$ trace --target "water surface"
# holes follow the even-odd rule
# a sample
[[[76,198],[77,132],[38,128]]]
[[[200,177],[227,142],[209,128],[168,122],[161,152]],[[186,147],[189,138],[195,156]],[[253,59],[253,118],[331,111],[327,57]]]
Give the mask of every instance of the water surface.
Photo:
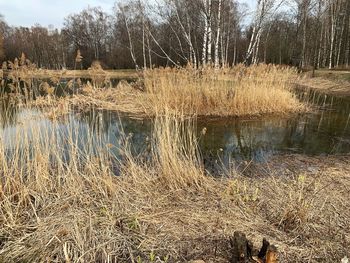
[[[196,124],[200,149],[206,163],[213,165],[222,163],[227,164],[234,160],[249,160],[264,161],[273,155],[285,153],[297,153],[309,155],[323,155],[345,153],[350,153],[350,98],[339,98],[311,92],[300,95],[319,108],[313,113],[294,115],[287,117],[264,117],[252,119],[199,119]],[[92,110],[86,113],[74,114],[69,115],[67,119],[58,122],[47,119],[37,110],[20,109],[13,107],[5,107],[5,103],[1,103],[0,126],[0,133],[4,143],[10,148],[14,145],[19,132],[29,136],[33,126],[38,131],[55,130],[64,145],[64,138],[71,136],[84,148],[88,145],[111,145],[110,149],[115,149],[115,155],[118,156],[118,147],[125,136],[129,137],[134,155],[144,153],[147,149],[149,139],[153,128],[151,120],[137,120],[121,116],[113,112]],[[201,133],[205,127],[206,134]]]

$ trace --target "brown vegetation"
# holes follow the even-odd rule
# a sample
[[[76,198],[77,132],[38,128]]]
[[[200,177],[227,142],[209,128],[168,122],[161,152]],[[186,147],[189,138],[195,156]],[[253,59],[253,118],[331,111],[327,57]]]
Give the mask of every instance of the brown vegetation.
[[[320,73],[316,74],[317,77],[311,78],[308,76],[303,77],[305,78],[300,78],[296,83],[297,85],[318,91],[328,94],[338,96],[350,96],[350,71],[349,71],[338,77],[336,73],[329,73],[330,75],[329,77],[327,73]]]
[[[226,262],[230,258],[229,237],[237,230],[244,232],[258,247],[263,236],[278,247],[280,262],[339,262],[348,251],[350,241],[349,230],[349,157],[335,157],[323,158],[285,157],[278,173],[243,177],[233,171],[230,176],[222,178],[211,177],[202,167],[191,125],[178,120],[180,116],[168,116],[155,119],[154,137],[151,141],[152,156],[151,161],[143,161],[131,156],[127,146],[127,137],[123,149],[123,159],[119,177],[113,174],[110,164],[116,161],[109,153],[109,145],[103,146],[95,155],[87,145],[84,151],[79,151],[70,132],[67,137],[65,144],[71,159],[64,161],[64,153],[55,131],[38,130],[35,125],[23,124],[11,146],[12,151],[8,151],[2,133],[0,139],[0,173],[2,177],[0,184],[0,235],[1,239],[0,258],[2,262],[45,262],[49,261],[66,262],[175,262],[202,259],[208,262]],[[32,131],[23,136],[22,130]],[[312,165],[314,170],[305,169]],[[279,176],[287,171],[286,176]]]
[[[246,67],[242,66],[220,70],[208,69],[200,71],[188,69],[180,69],[170,68],[149,70],[144,72],[143,79],[135,83],[120,82],[116,88],[107,88],[103,85],[97,85],[95,81],[82,87],[79,93],[66,99],[67,103],[73,107],[83,110],[92,107],[96,108],[114,110],[140,117],[151,116],[162,114],[169,110],[175,113],[182,113],[186,115],[211,116],[249,117],[267,114],[287,114],[306,111],[306,106],[300,103],[293,92],[293,83],[298,77],[293,68],[265,65]],[[45,105],[45,98],[33,103]],[[52,102],[48,101],[50,108]]]
[[[303,106],[292,92],[293,86],[291,82],[297,78],[297,74],[293,68],[283,67],[268,65],[262,65],[247,67],[240,65],[235,67],[221,70],[205,69],[200,72],[174,69],[158,69],[145,72],[145,88],[151,104],[156,112],[164,112],[164,109],[170,108],[176,112],[183,112],[186,114],[194,114],[202,116],[255,116],[265,114],[285,114],[306,110]]]
[[[28,72],[28,74],[33,78],[46,78],[48,77],[65,78],[90,78],[89,71],[85,70],[53,70],[38,69]],[[103,75],[107,75],[109,78],[116,79],[134,79],[138,77],[136,71],[132,70],[104,70],[104,71]],[[0,73],[1,75],[4,71],[0,69]]]
[[[306,107],[296,97],[293,91],[295,81],[299,78],[294,68],[269,65],[262,65],[246,67],[242,65],[218,70],[209,68],[198,70],[190,68],[166,68],[147,70],[140,74],[137,81],[129,83],[124,80],[120,81],[117,87],[113,87],[110,73],[102,69],[101,65],[97,61],[83,74],[90,79],[87,83],[83,84],[76,71],[72,71],[72,79],[62,86],[61,81],[68,76],[66,71],[45,71],[43,79],[49,79],[51,86],[47,81],[36,79],[42,73],[23,55],[25,62],[19,64],[18,60],[3,67],[10,68],[3,77],[1,89],[26,98],[28,103],[34,106],[46,107],[51,109],[50,115],[64,115],[72,108],[83,110],[94,108],[113,110],[138,117],[147,117],[162,114],[167,110],[177,113],[182,113],[186,115],[211,116],[249,117],[270,114],[287,114],[306,111]],[[63,99],[59,94],[66,95]],[[57,108],[63,104],[67,106]]]

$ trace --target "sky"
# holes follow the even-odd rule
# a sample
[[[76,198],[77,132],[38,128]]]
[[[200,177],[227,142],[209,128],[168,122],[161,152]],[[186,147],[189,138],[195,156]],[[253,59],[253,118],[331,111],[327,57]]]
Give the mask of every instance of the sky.
[[[0,13],[4,16],[6,21],[9,25],[30,27],[37,23],[43,26],[47,26],[52,25],[59,28],[63,27],[64,18],[71,13],[77,13],[89,6],[100,6],[105,12],[111,12],[115,0],[0,0]]]
[[[99,6],[106,12],[110,13],[114,4],[115,0],[0,0],[0,14],[4,15],[6,21],[9,25],[30,27],[38,23],[43,26],[47,26],[52,25],[57,28],[61,28],[63,25],[64,19],[68,14],[77,13],[89,6]],[[251,7],[256,0],[238,0],[242,3],[247,3]]]

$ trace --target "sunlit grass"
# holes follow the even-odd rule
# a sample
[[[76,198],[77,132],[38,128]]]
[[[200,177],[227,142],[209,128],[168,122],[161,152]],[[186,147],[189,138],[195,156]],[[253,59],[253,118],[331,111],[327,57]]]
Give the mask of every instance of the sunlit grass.
[[[72,98],[71,104],[81,109],[91,106],[127,113],[136,116],[154,116],[170,111],[174,113],[190,116],[216,116],[247,117],[274,114],[283,115],[307,111],[307,106],[298,100],[293,90],[293,83],[298,77],[294,69],[285,67],[263,65],[248,67],[243,66],[219,70],[208,69],[200,71],[191,69],[180,69],[170,68],[149,70],[144,72],[141,81],[134,83],[121,82],[116,88],[97,88],[93,85],[87,85],[83,88],[81,93]]]
[[[153,262],[157,256],[159,262],[175,262],[196,259],[206,259],[218,262],[227,262],[230,256],[228,237],[236,230],[244,231],[257,247],[264,236],[278,246],[281,262],[303,262],[310,258],[341,259],[344,255],[346,245],[340,241],[349,237],[346,226],[338,227],[349,219],[347,191],[348,186],[346,165],[336,165],[337,169],[325,168],[325,172],[315,175],[305,173],[297,174],[293,177],[280,177],[276,174],[263,177],[243,178],[234,171],[222,178],[214,178],[204,170],[194,131],[195,123],[190,119],[167,112],[155,118],[153,136],[150,141],[150,158],[140,159],[131,154],[127,136],[119,148],[123,158],[117,160],[110,152],[110,145],[101,144],[94,152],[88,140],[81,150],[73,134],[77,135],[78,130],[69,131],[63,139],[57,135],[58,126],[54,129],[39,128],[28,119],[16,129],[10,144],[6,135],[0,133],[0,205],[1,239],[0,256],[1,262],[131,262]],[[111,163],[118,163],[120,172],[117,177],[111,168]]]
[[[249,117],[270,114],[278,114],[282,115],[306,111],[306,106],[297,99],[293,90],[295,81],[299,78],[294,68],[263,64],[249,67],[242,65],[217,70],[210,68],[206,68],[197,70],[192,68],[161,68],[139,72],[137,81],[129,83],[122,80],[117,87],[112,87],[111,74],[103,69],[98,62],[94,62],[85,73],[90,80],[83,84],[79,71],[72,71],[72,77],[67,83],[62,84],[67,76],[67,72],[45,71],[45,80],[33,81],[37,79],[37,73],[44,73],[26,60],[24,54],[22,60],[16,60],[8,65],[11,69],[4,78],[1,85],[2,90],[22,96],[31,104],[45,106],[51,107],[58,103],[53,103],[53,99],[60,100],[60,96],[64,95],[68,104],[77,108],[83,109],[89,106],[113,110],[139,116],[155,116],[159,114],[164,114],[166,110],[187,115],[212,116]]]
[[[291,68],[269,65],[263,65],[247,67],[240,65],[235,67],[221,70],[206,69],[199,72],[197,71],[185,69],[158,69],[145,72],[145,88],[149,101],[151,110],[163,112],[164,110],[169,108],[176,112],[182,112],[186,114],[194,114],[204,116],[255,116],[265,114],[286,114],[305,110],[305,106],[300,103],[292,91],[293,87],[292,83],[297,77],[295,70]]]

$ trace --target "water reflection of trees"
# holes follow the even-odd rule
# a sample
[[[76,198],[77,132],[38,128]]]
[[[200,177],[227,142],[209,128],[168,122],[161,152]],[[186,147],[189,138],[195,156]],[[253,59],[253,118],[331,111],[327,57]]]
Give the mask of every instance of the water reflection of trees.
[[[251,121],[229,120],[225,122],[209,122],[205,124],[207,131],[207,135],[201,139],[201,146],[204,152],[208,151],[213,155],[217,149],[224,149],[217,158],[222,158],[225,162],[231,158],[238,159],[255,159],[259,160],[263,159],[268,155],[278,152],[291,152],[313,154],[346,152],[350,150],[350,145],[343,142],[350,138],[350,130],[349,126],[350,111],[337,111],[337,108],[332,110],[325,110],[318,113],[295,116],[290,118],[273,118]]]
[[[133,153],[137,154],[141,153],[144,149],[146,144],[146,138],[150,136],[151,130],[151,122],[147,120],[137,120],[121,116],[114,112],[105,111],[97,110],[92,109],[92,110],[86,112],[80,116],[80,122],[84,125],[86,125],[89,130],[89,136],[97,138],[105,144],[109,144],[115,146],[116,148],[120,147],[122,142],[129,139],[131,149]]]
[[[7,100],[2,99],[0,102],[0,124],[2,128],[7,128],[5,127],[11,126],[17,123],[18,119],[18,107],[14,104]]]
[[[252,120],[240,120],[236,119],[208,121],[204,120],[198,121],[198,134],[201,134],[202,128],[207,127],[206,134],[201,136],[199,143],[203,157],[213,162],[228,163],[233,159],[250,159],[263,160],[266,156],[278,152],[292,152],[312,154],[349,152],[350,146],[350,122],[350,105],[349,101],[332,98],[327,98],[326,106],[317,113],[301,115],[288,118],[277,117]],[[117,113],[92,109],[82,113],[71,115],[70,121],[59,124],[62,136],[71,130],[79,137],[80,146],[87,147],[91,142],[97,145],[96,149],[107,144],[113,145],[113,149],[119,147],[121,141],[128,137],[133,153],[138,154],[144,152],[147,146],[146,138],[151,137],[152,121],[148,120],[136,120],[126,117],[120,117]],[[5,103],[0,103],[0,121],[2,128],[11,125],[15,125],[18,121],[18,117],[23,118],[17,107],[10,106]]]

